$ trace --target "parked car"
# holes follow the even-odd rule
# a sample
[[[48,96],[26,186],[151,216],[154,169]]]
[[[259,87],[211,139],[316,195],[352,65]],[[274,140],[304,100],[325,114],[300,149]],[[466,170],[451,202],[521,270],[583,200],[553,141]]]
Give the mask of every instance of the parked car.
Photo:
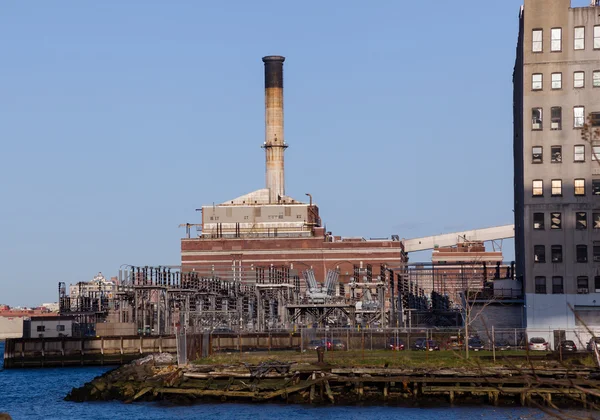
[[[469,350],[477,351],[484,350],[484,348],[485,348],[483,343],[480,339],[476,338],[471,338],[470,340],[469,338],[468,344]]]
[[[597,349],[600,350],[600,337],[592,337],[589,342],[588,342],[586,347],[587,351],[593,351],[593,344],[595,344]]]
[[[392,350],[400,351],[405,349],[405,345],[403,340],[397,337],[389,337],[387,345],[387,349]]]
[[[346,344],[342,341],[338,339],[333,339],[332,342],[332,346],[333,350],[346,350]]]
[[[310,341],[307,347],[307,349],[311,350],[315,350],[319,347],[323,347],[327,349],[328,350],[332,350],[333,346],[333,344],[330,340],[322,339],[316,339]]]
[[[500,339],[495,341],[495,349],[499,351],[506,351],[511,349],[511,346],[508,340],[502,339]]]
[[[558,350],[562,352],[575,352],[577,351],[577,347],[573,340],[564,340],[559,343],[559,345]]]
[[[528,345],[528,349],[531,351],[548,351],[549,349],[549,345],[544,338],[540,337],[532,337],[529,341]]]
[[[447,340],[446,347],[447,349],[456,350],[460,350],[464,348],[464,344],[460,339],[458,336],[451,336],[448,341]]]
[[[434,340],[421,339],[417,339],[414,344],[413,349],[417,350],[430,351],[435,351],[440,350],[439,344]]]

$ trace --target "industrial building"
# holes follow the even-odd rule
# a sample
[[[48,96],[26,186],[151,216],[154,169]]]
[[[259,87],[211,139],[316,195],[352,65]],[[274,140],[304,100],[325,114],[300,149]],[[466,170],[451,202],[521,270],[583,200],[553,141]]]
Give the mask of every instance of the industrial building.
[[[339,270],[341,283],[347,283],[353,274],[354,264],[364,269],[369,264],[378,269],[381,264],[397,266],[406,260],[402,244],[397,236],[387,240],[369,240],[362,238],[344,238],[325,231],[319,213],[319,209],[310,195],[308,204],[285,194],[285,180],[284,153],[288,147],[284,134],[283,71],[284,56],[267,56],[263,57],[265,76],[265,140],[262,146],[265,151],[266,183],[264,188],[216,205],[206,205],[201,207],[202,217],[201,223],[196,225],[198,233],[197,237],[190,237],[191,224],[186,224],[188,237],[181,240],[181,266],[184,271],[204,271],[208,268],[233,267],[252,269],[286,266],[296,274],[308,268],[312,269],[318,281],[324,281],[328,270]]]
[[[59,284],[60,313],[74,318],[73,334],[109,336],[123,334],[161,335],[173,333],[182,327],[191,332],[222,330],[260,332],[301,327],[370,327],[385,328],[434,326],[458,327],[462,324],[461,301],[467,292],[474,292],[473,298],[520,299],[521,287],[514,284],[512,265],[501,265],[501,251],[486,252],[483,243],[514,237],[513,225],[401,240],[397,234],[388,239],[371,239],[337,236],[326,230],[310,193],[306,203],[285,193],[284,155],[288,146],[284,136],[283,101],[283,56],[263,57],[265,76],[265,151],[266,187],[221,203],[201,207],[201,224],[185,223],[186,237],[181,240],[181,264],[170,266],[128,266],[120,270],[118,280],[108,282],[99,274],[92,282],[73,285],[67,297],[64,283]],[[407,252],[434,249],[434,262],[427,267],[408,265]],[[508,279],[507,287],[520,296],[495,296],[501,292],[492,287],[492,280]],[[513,327],[521,327],[518,319]]]
[[[591,327],[600,327],[600,138],[598,131],[600,124],[600,2],[595,0],[587,7],[571,7],[570,0],[525,0],[519,15],[519,31],[514,72],[514,133],[515,243],[517,262],[517,276],[523,279],[525,287],[527,328],[531,331],[539,330],[554,331],[553,337],[561,337],[561,330],[582,327],[582,322]]]

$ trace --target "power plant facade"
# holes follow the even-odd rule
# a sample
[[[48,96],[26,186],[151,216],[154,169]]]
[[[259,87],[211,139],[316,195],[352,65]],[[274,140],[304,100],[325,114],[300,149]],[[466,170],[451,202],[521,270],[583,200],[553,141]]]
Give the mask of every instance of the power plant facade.
[[[284,154],[288,146],[284,136],[283,66],[285,58],[281,56],[267,56],[262,59],[264,66],[265,102],[265,140],[262,146],[265,151],[265,187],[217,205],[206,205],[201,208],[202,216],[198,237],[181,239],[181,266],[184,271],[204,271],[208,268],[234,266],[251,268],[267,266],[285,266],[297,272],[311,268],[318,280],[323,281],[328,270],[339,270],[342,283],[351,277],[355,265],[365,269],[367,265],[399,267],[406,259],[402,244],[397,237],[393,240],[366,240],[362,238],[342,238],[325,231],[319,216],[319,209],[310,196],[309,204],[295,199],[285,194],[285,177]]]

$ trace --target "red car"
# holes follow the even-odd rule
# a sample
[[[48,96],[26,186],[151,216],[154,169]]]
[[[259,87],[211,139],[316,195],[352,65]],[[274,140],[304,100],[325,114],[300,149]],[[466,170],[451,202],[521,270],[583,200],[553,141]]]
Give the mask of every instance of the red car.
[[[390,337],[388,341],[387,348],[387,349],[396,351],[400,351],[405,349],[405,345],[403,340],[400,339],[395,337]]]

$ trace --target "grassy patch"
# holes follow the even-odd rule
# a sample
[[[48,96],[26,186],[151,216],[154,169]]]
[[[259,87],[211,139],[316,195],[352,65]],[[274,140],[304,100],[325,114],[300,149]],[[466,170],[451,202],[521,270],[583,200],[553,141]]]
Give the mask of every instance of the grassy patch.
[[[543,357],[548,353],[542,352],[530,353],[535,357],[528,361],[527,352],[516,350],[496,352],[496,361],[493,360],[491,351],[469,352],[469,359],[466,359],[464,351],[407,351],[395,352],[383,350],[362,351],[330,351],[325,353],[325,362],[334,367],[365,367],[382,368],[386,366],[392,368],[424,368],[428,369],[445,368],[505,367],[510,368],[530,367],[532,363],[535,367],[545,367],[594,366],[594,359],[590,356],[580,357],[576,359],[566,359],[562,362],[555,360],[547,360]],[[200,364],[229,365],[242,363],[255,364],[270,360],[313,364],[317,362],[317,355],[315,351],[308,351],[303,353],[288,351],[271,351],[273,352],[223,353],[217,353],[208,358],[198,360],[193,363]]]

